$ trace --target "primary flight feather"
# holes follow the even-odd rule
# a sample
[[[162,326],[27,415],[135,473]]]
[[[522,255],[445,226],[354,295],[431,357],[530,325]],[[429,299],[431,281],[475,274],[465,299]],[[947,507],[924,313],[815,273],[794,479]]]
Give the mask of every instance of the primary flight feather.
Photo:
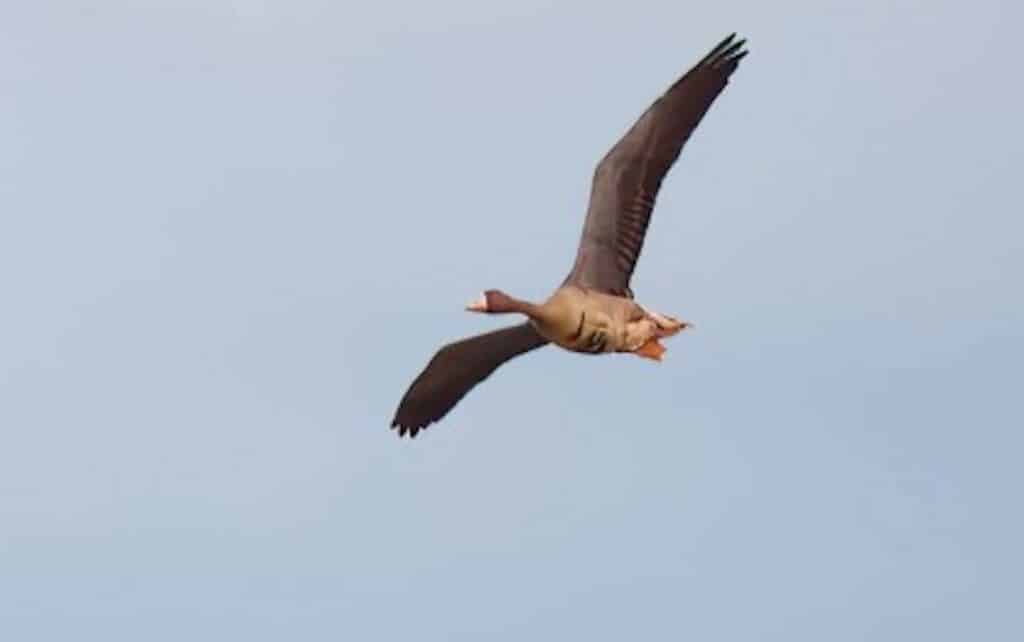
[[[470,389],[493,373],[504,362],[551,342],[567,350],[587,354],[622,352],[660,361],[665,350],[659,340],[685,329],[690,324],[645,308],[634,301],[629,282],[641,250],[661,183],[705,113],[724,88],[747,52],[733,34],[722,41],[660,96],[599,162],[594,173],[589,205],[574,265],[563,283],[544,303],[536,304],[516,299],[499,290],[488,290],[466,310],[490,314],[519,313],[528,317],[527,322],[468,338],[440,348],[403,396],[391,425],[401,434],[415,434],[445,416]]]

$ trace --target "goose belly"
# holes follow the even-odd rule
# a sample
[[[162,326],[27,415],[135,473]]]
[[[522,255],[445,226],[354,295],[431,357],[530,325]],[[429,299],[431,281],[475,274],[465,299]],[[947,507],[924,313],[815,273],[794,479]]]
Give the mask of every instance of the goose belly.
[[[609,318],[603,318],[603,314],[592,320],[589,315],[580,324],[579,331],[567,336],[559,337],[555,342],[562,347],[573,352],[589,354],[599,354],[624,351],[628,342],[628,333],[624,324],[616,324]]]
[[[671,325],[660,323],[658,319],[651,316],[645,316],[638,319],[617,321],[612,318],[601,319],[593,323],[582,323],[580,334],[552,339],[555,343],[568,350],[581,353],[596,354],[619,352],[634,352],[650,340],[673,335],[679,330],[682,324],[674,321]]]

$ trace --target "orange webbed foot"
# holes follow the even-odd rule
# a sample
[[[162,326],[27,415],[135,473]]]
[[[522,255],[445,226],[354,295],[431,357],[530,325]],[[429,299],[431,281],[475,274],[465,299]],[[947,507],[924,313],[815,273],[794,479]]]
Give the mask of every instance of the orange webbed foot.
[[[632,353],[644,358],[646,358],[661,362],[662,356],[666,351],[666,348],[659,342],[657,338],[651,338],[634,351]]]

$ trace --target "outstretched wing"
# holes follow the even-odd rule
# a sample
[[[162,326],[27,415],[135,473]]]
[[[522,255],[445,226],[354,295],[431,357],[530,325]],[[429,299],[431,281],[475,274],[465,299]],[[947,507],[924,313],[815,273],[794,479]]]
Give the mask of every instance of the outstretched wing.
[[[412,438],[421,430],[445,416],[473,387],[485,379],[505,362],[521,354],[545,345],[548,341],[539,335],[530,323],[523,323],[476,336],[446,345],[437,352],[420,375],[414,381],[401,400],[392,423],[392,429],[397,427],[400,437],[408,432]]]
[[[641,250],[657,194],[663,179],[679,155],[683,146],[713,102],[726,86],[729,78],[747,52],[741,48],[746,40],[735,41],[735,33],[717,45],[709,54],[671,86],[637,121],[598,164],[594,175],[589,206],[575,263],[565,282],[622,296],[632,296],[629,282]]]

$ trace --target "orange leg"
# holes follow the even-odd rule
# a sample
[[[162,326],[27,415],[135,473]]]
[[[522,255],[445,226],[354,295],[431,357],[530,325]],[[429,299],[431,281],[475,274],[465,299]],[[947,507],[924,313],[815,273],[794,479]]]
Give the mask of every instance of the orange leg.
[[[641,357],[650,359],[661,362],[662,356],[666,351],[666,348],[659,342],[657,337],[652,337],[639,347],[632,353]]]

